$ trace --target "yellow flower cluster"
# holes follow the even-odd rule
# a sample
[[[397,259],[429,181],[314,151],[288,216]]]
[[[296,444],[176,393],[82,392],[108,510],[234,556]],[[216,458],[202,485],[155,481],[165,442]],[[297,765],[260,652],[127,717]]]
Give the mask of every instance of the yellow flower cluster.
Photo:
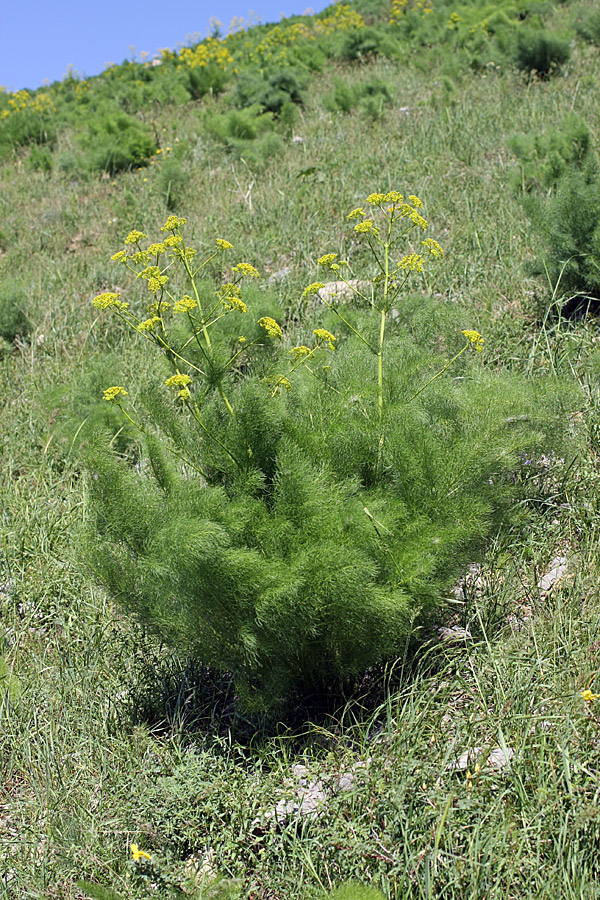
[[[325,284],[321,282],[316,282],[309,285],[303,292],[302,297],[304,299],[311,295],[316,294],[323,288],[325,287]]]
[[[123,387],[119,386],[115,386],[108,388],[103,391],[103,399],[110,402],[114,401],[117,397],[122,396],[128,395],[128,393]]]
[[[390,23],[394,24],[402,20],[406,13],[410,11],[420,12],[422,16],[432,13],[434,8],[433,0],[392,0],[392,3],[389,18]]]
[[[484,340],[479,332],[472,330],[463,330],[461,333],[466,337],[469,342],[473,344],[477,352],[481,352],[483,349]]]
[[[581,691],[581,696],[585,702],[589,704],[598,699],[600,699],[600,694],[594,694],[589,688]]]
[[[124,241],[126,245],[138,243],[143,239],[144,239],[148,236],[137,230],[132,230],[126,237]]]
[[[324,328],[313,329],[313,333],[316,337],[319,343],[323,342],[327,343],[330,350],[335,350],[334,342],[336,341],[336,337]]]
[[[174,231],[180,228],[186,224],[187,220],[185,218],[174,216],[176,215],[169,215],[165,223],[160,230],[163,231]]]
[[[33,96],[26,90],[21,90],[12,94],[8,100],[9,109],[4,109],[0,114],[0,119],[5,119],[11,115],[25,111],[33,112],[38,114],[51,113],[56,112],[52,96],[50,92],[38,92]]]
[[[282,338],[282,332],[280,327],[276,321],[272,317],[265,316],[258,320],[258,325],[265,329],[269,337],[276,338]]]
[[[443,257],[443,250],[438,242],[430,238],[420,242],[423,247],[424,246],[425,250],[438,259]]]
[[[213,37],[209,37],[204,40],[194,48],[184,47],[179,51],[179,64],[190,68],[205,67],[209,65],[215,65],[222,69],[226,69],[233,63],[233,59],[226,42]]]
[[[293,356],[294,360],[299,360],[304,358],[311,354],[312,352],[310,348],[304,345],[300,345],[291,349],[289,352]]]
[[[240,298],[236,296],[231,295],[222,299],[221,302],[225,309],[230,310],[235,310],[243,313],[247,313],[247,307],[245,303]]]
[[[186,295],[179,300],[175,302],[173,306],[173,312],[176,313],[188,312],[197,307],[197,303],[194,299],[187,295]]]
[[[418,254],[412,253],[404,256],[398,263],[398,268],[402,270],[409,271],[423,272],[424,270],[423,266],[424,258]]]
[[[237,272],[245,276],[254,277],[259,277],[259,272],[255,267],[248,263],[242,262],[233,267],[233,272]]]
[[[334,260],[338,257],[338,253],[331,253],[321,256],[317,261],[318,265],[327,266],[334,262]]]
[[[101,309],[115,308],[118,309],[127,309],[128,305],[119,299],[120,295],[116,293],[106,292],[94,298],[93,303],[96,308]]]
[[[178,373],[174,375],[169,377],[165,382],[165,386],[185,387],[190,384],[192,380],[190,376],[183,374]]]
[[[216,243],[218,248],[223,250],[228,249],[232,249],[233,245],[228,241],[223,239],[216,239]]]

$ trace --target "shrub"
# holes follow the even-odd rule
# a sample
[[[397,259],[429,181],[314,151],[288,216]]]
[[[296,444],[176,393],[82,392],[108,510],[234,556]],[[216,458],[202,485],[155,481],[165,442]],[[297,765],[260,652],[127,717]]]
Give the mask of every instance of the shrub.
[[[78,139],[86,155],[81,165],[89,171],[102,171],[111,174],[136,167],[145,165],[158,148],[155,140],[148,127],[134,118],[121,111],[110,110],[99,113],[88,121],[87,131]]]
[[[566,118],[561,130],[553,129],[541,135],[528,136],[520,135],[513,138],[509,145],[520,161],[521,168],[516,180],[523,191],[525,207],[545,242],[547,251],[535,264],[534,271],[549,278],[552,285],[562,293],[574,292],[599,296],[600,288],[600,165],[591,145],[591,135],[586,123],[572,114]]]
[[[352,85],[341,79],[335,79],[333,93],[325,96],[323,101],[326,108],[333,112],[338,111],[348,113],[358,107],[367,112],[380,114],[385,106],[391,104],[392,99],[389,87],[379,79],[375,78],[361,84]]]
[[[515,61],[518,67],[523,70],[535,73],[542,77],[547,77],[556,71],[570,59],[571,47],[569,40],[541,29],[522,27],[516,31]]]
[[[166,207],[169,211],[176,211],[183,202],[185,194],[185,187],[187,183],[187,177],[182,166],[180,161],[176,158],[168,158],[161,163],[157,181],[161,192],[163,196]]]
[[[115,294],[101,294],[94,302],[100,308],[108,308],[162,351],[163,371],[143,388],[140,408],[129,407],[123,386],[107,388],[105,400],[121,406],[144,440],[144,460],[134,470],[101,443],[91,458],[90,496],[96,524],[88,549],[95,569],[122,606],[180,651],[218,670],[234,672],[240,701],[249,707],[282,705],[294,691],[324,692],[375,664],[404,652],[415,635],[434,626],[443,598],[502,521],[516,508],[523,458],[560,450],[568,399],[554,382],[496,375],[481,365],[483,340],[475,330],[463,329],[463,343],[449,361],[418,342],[418,321],[408,328],[390,315],[407,284],[425,268],[425,255],[442,256],[440,245],[428,238],[404,255],[397,240],[427,227],[418,198],[391,193],[369,196],[370,213],[353,210],[354,235],[373,249],[374,274],[368,291],[357,290],[355,324],[332,302],[320,300],[340,324],[339,338],[314,322],[304,330],[302,343],[284,350],[282,329],[273,317],[261,316],[256,326],[261,335],[249,341],[244,320],[250,318],[240,285],[259,274],[247,262],[228,267],[233,277],[207,300],[198,275],[231,245],[219,239],[216,251],[199,265],[184,242],[183,219],[169,217],[167,243],[143,250],[144,234],[133,232],[115,258],[145,280],[154,299],[148,314],[132,309]],[[334,254],[326,254],[318,264],[339,280],[349,268]],[[238,341],[218,339],[220,323],[235,322]],[[306,288],[304,298],[318,297],[321,281]],[[185,278],[176,282],[177,262]]]
[[[581,14],[581,18],[577,21],[576,26],[577,33],[588,42],[600,45],[600,9],[591,9],[585,11]]]
[[[302,104],[303,79],[293,70],[288,67],[271,71],[242,73],[238,78],[233,93],[233,102],[240,107],[250,107],[258,104],[262,111],[270,112],[279,117],[284,106],[289,103]]]
[[[280,136],[272,131],[274,123],[272,113],[261,113],[259,104],[255,104],[247,109],[230,111],[222,115],[213,115],[207,118],[206,123],[207,130],[220,140],[231,153],[260,168],[282,150],[284,145]]]
[[[15,279],[6,279],[0,286],[0,338],[9,343],[13,342],[17,336],[25,337],[31,331],[31,322],[26,313],[27,299],[27,293],[23,285]]]

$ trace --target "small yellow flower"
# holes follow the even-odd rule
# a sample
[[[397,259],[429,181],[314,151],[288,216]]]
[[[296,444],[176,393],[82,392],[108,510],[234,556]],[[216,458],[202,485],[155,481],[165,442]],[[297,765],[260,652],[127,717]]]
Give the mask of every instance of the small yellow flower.
[[[365,216],[364,208],[356,208],[350,212],[347,216],[348,220],[349,219],[361,218]]]
[[[390,191],[385,195],[384,202],[389,203],[397,204],[401,203],[404,199],[403,195],[396,191]]]
[[[312,351],[306,345],[302,345],[293,348],[289,351],[295,360],[299,360],[304,358],[311,354]]]
[[[106,292],[94,298],[93,303],[94,306],[99,309],[115,308],[120,308],[121,304],[119,300],[119,294],[110,292]]]
[[[479,332],[472,330],[463,330],[461,333],[466,337],[469,342],[475,345],[475,350],[480,353],[483,349],[484,340]]]
[[[162,242],[164,246],[169,248],[176,247],[181,244],[183,239],[180,235],[176,235],[172,234],[165,238],[163,242]]]
[[[151,292],[156,294],[160,290],[161,290],[168,281],[168,276],[159,275],[148,278],[148,288]]]
[[[373,205],[380,205],[385,199],[386,195],[382,193],[372,193],[366,198],[366,202]]]
[[[233,271],[238,272],[245,276],[254,277],[259,277],[259,272],[255,267],[248,263],[242,262],[233,267]]]
[[[415,209],[423,209],[423,204],[421,200],[416,196],[414,195],[410,195],[408,199],[409,199],[409,201]]]
[[[216,239],[216,243],[218,248],[223,250],[227,249],[231,249],[234,247],[233,246],[230,242],[223,239]]]
[[[183,374],[178,373],[168,378],[165,382],[165,385],[170,387],[174,386],[183,388],[190,384],[192,380],[190,376]]]
[[[178,399],[182,400],[183,401],[189,400],[191,398],[191,394],[188,388],[186,387],[184,388],[178,392]]]
[[[317,282],[309,285],[304,291],[302,295],[302,299],[304,299],[311,295],[316,294],[323,288],[325,287],[325,283]]]
[[[159,255],[165,251],[165,243],[153,243],[148,247],[146,252],[152,255]]]
[[[124,244],[132,244],[139,243],[140,240],[144,239],[148,236],[137,230],[132,230],[125,239]]]
[[[258,325],[265,329],[269,337],[276,338],[282,338],[282,332],[280,326],[273,318],[266,316],[258,320]]]
[[[185,225],[187,220],[184,218],[178,217],[174,215],[170,215],[167,219],[164,226],[161,227],[161,231],[173,231]]]
[[[155,315],[150,318],[139,323],[136,330],[140,333],[145,333],[154,331],[155,325],[161,322],[160,316]]]
[[[441,258],[443,257],[444,253],[442,248],[438,242],[430,238],[427,239],[421,242],[421,245],[425,247],[426,251],[433,255],[434,257]]]
[[[118,397],[122,395],[125,396],[129,394],[123,387],[119,386],[113,386],[103,391],[103,399],[107,401],[114,401]]]
[[[179,300],[174,303],[173,307],[173,312],[176,313],[187,312],[197,307],[197,302],[192,298],[186,295]]]
[[[316,337],[319,342],[327,342],[329,349],[333,351],[335,348],[334,342],[336,341],[336,337],[334,336],[327,330],[322,328],[312,330]]]
[[[412,253],[404,256],[398,263],[398,268],[403,270],[410,271],[423,272],[423,266],[424,258],[418,254]]]
[[[581,696],[584,700],[588,704],[600,698],[600,694],[594,694],[589,688],[581,691]]]
[[[376,230],[374,225],[374,221],[370,219],[366,219],[362,222],[361,222],[354,226],[354,231],[360,233],[367,233]]]
[[[288,378],[282,375],[273,375],[268,378],[269,383],[273,385],[274,389],[273,394],[276,394],[283,386],[286,390],[290,391],[292,387],[291,383]]]
[[[247,342],[247,338],[243,335],[238,337],[238,342],[242,344],[246,342]]]
[[[109,258],[113,261],[117,261],[124,262],[127,260],[127,253],[123,250],[119,250]]]
[[[225,309],[230,310],[235,310],[243,313],[247,313],[247,307],[245,303],[237,296],[232,295],[222,298],[221,302]]]
[[[318,265],[327,266],[334,262],[339,255],[336,253],[330,253],[324,255],[317,260]]]
[[[135,861],[139,861],[143,859],[151,860],[151,854],[139,849],[137,844],[132,843],[130,847],[132,857]]]

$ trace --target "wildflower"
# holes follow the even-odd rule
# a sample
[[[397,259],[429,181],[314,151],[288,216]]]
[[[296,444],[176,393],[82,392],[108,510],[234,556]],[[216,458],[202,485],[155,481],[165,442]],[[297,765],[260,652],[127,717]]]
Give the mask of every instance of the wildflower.
[[[125,396],[129,394],[123,387],[119,386],[113,386],[103,391],[103,399],[107,401],[114,401],[118,397],[122,395]]]
[[[385,199],[385,194],[381,193],[372,193],[366,198],[366,202],[377,205],[381,204]]]
[[[423,204],[421,200],[416,196],[414,195],[410,195],[408,199],[409,199],[409,201],[415,209],[421,209],[423,208]]]
[[[367,233],[375,230],[376,231],[373,220],[369,219],[366,219],[362,222],[361,222],[354,226],[354,231],[360,233]]]
[[[140,240],[144,239],[148,236],[141,232],[136,230],[132,230],[125,239],[124,244],[132,244],[139,243]]]
[[[191,394],[188,388],[184,387],[183,389],[179,391],[177,396],[179,400],[185,401],[190,399],[191,398]]]
[[[171,304],[165,301],[161,300],[156,302],[149,304],[146,308],[148,312],[155,314],[163,310],[170,308]]]
[[[183,238],[179,235],[172,234],[165,238],[163,242],[164,247],[170,248],[175,247],[182,243]]]
[[[265,316],[258,320],[258,325],[265,329],[269,337],[278,338],[282,338],[282,332],[280,327],[276,321],[272,317]]]
[[[325,283],[317,282],[309,285],[304,291],[302,295],[302,299],[304,299],[310,295],[317,294],[321,289],[325,287]]]
[[[290,391],[292,387],[291,383],[288,378],[282,375],[273,375],[268,377],[268,382],[274,386],[273,394],[277,393],[280,388],[283,387],[287,390]]]
[[[170,215],[167,219],[164,226],[161,227],[161,231],[173,231],[185,225],[187,220],[184,218],[178,217],[174,215]]]
[[[475,345],[475,350],[480,353],[483,349],[484,340],[479,332],[472,330],[463,330],[461,333],[467,338],[469,342]]]
[[[183,388],[190,384],[192,380],[190,376],[183,374],[178,373],[172,376],[165,380],[165,385],[170,387],[175,386]]]
[[[155,325],[161,321],[160,316],[155,315],[145,320],[140,322],[136,329],[139,333],[143,333],[150,332],[154,331]]]
[[[348,219],[352,219],[364,217],[365,213],[363,208],[356,208],[350,212],[347,216]]]
[[[318,265],[322,265],[324,266],[329,265],[334,262],[334,260],[338,257],[338,253],[330,253],[324,255],[317,260]]]
[[[197,307],[197,302],[192,298],[186,295],[180,300],[175,302],[173,306],[173,312],[176,313],[187,312]]]
[[[147,253],[154,255],[159,255],[164,252],[166,248],[164,243],[152,243],[147,249]]]
[[[132,843],[130,847],[132,857],[135,861],[139,861],[143,859],[147,860],[151,860],[151,854],[139,849],[137,845]]]
[[[125,262],[127,259],[127,254],[125,250],[119,250],[109,258],[113,261]]]
[[[156,293],[163,288],[168,281],[168,276],[159,275],[148,278],[148,288],[152,293]]]
[[[312,351],[306,345],[302,345],[293,348],[289,351],[295,360],[299,360],[304,358],[311,354]]]
[[[232,249],[233,245],[229,242],[223,239],[216,239],[216,243],[218,248],[223,250],[228,249]]]
[[[106,292],[94,298],[93,303],[94,306],[99,309],[115,308],[120,308],[119,295],[116,293]]]
[[[425,247],[426,251],[433,255],[434,257],[441,258],[443,257],[443,250],[438,242],[430,238],[427,239],[421,242],[421,245]]]
[[[233,267],[233,272],[240,272],[242,275],[252,277],[259,277],[259,273],[256,268],[249,264],[244,262],[242,262]]]
[[[414,253],[406,255],[398,262],[398,268],[404,270],[422,272],[424,259],[423,257]]]
[[[389,203],[397,204],[401,203],[404,199],[403,195],[396,191],[390,191],[385,195],[384,202]]]
[[[138,251],[130,257],[131,262],[137,265],[148,262],[150,258],[149,254],[145,251]]]
[[[247,313],[247,306],[239,297],[235,296],[228,296],[221,300],[222,305],[228,310],[235,310],[243,313]]]
[[[329,349],[333,351],[335,348],[334,341],[335,343],[337,337],[333,336],[328,330],[321,328],[313,330],[313,332],[319,342],[327,342]]]
[[[581,696],[584,700],[588,704],[600,698],[600,694],[594,694],[589,688],[581,691]]]
[[[247,342],[247,338],[243,335],[238,337],[238,342],[242,344],[246,342]]]

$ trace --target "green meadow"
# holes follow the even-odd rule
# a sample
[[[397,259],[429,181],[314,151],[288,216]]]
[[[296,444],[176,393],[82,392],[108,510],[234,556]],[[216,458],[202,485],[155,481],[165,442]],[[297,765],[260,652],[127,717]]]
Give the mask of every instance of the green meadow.
[[[600,351],[598,318],[600,295],[600,17],[594,1],[356,0],[274,25],[233,25],[179,51],[113,66],[87,81],[74,72],[37,92],[0,93],[0,438],[0,899],[5,900],[227,900],[547,900],[600,898],[600,572]]]

